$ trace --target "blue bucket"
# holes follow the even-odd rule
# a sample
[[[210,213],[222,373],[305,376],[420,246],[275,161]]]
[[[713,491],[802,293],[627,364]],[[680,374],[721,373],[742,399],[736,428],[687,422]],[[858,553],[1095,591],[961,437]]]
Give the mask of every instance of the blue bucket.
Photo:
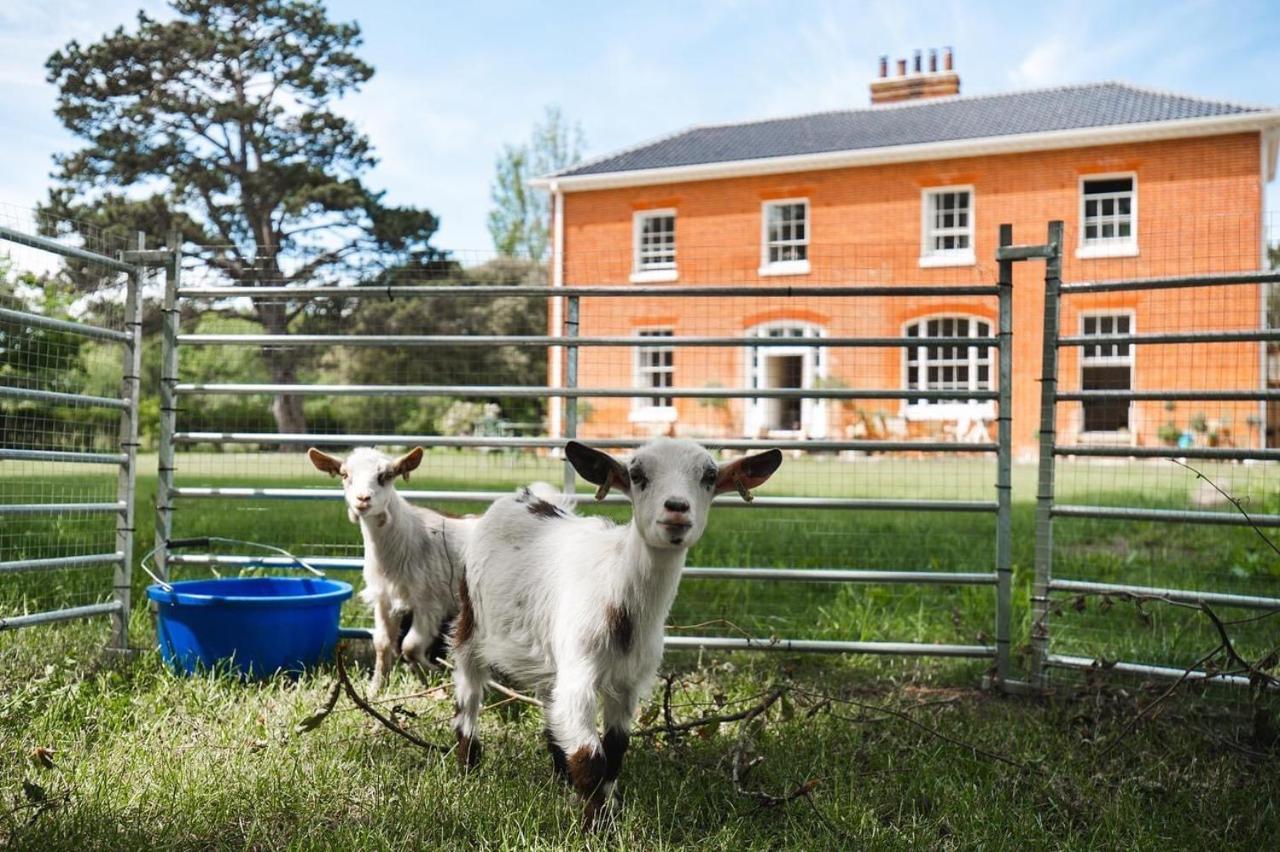
[[[163,660],[181,674],[227,664],[246,677],[265,677],[277,671],[297,672],[330,657],[337,642],[341,604],[352,596],[352,586],[345,582],[307,577],[252,577],[171,582],[172,591],[156,583],[147,588],[147,597],[158,605],[157,635]]]

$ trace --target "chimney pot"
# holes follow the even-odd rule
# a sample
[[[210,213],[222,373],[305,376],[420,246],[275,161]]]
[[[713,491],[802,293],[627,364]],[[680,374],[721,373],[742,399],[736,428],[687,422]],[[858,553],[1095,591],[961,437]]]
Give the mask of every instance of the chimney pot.
[[[951,47],[946,47],[944,53],[944,70],[949,71],[953,71],[953,51]]]
[[[905,76],[907,73],[907,61],[905,58],[897,59],[897,70],[898,76]]]
[[[913,63],[914,73],[922,73],[922,51],[918,49],[914,51],[914,61]]]
[[[929,52],[929,73],[935,73],[938,71],[938,56],[936,48],[931,48]]]
[[[888,55],[882,55],[879,60],[879,77],[883,79],[888,76]]]

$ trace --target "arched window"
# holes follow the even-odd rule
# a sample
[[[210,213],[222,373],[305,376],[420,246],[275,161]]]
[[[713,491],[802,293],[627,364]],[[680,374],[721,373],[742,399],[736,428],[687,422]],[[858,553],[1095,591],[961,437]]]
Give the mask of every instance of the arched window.
[[[913,390],[991,390],[994,386],[995,348],[987,346],[965,345],[956,338],[988,338],[993,335],[990,321],[976,317],[959,315],[925,317],[911,322],[904,327],[904,336],[920,340],[918,345],[904,347],[905,389]],[[994,411],[993,403],[974,400],[944,400],[910,399],[907,406],[907,415],[923,419],[982,416],[987,418],[987,409]],[[951,338],[951,342],[930,342]]]

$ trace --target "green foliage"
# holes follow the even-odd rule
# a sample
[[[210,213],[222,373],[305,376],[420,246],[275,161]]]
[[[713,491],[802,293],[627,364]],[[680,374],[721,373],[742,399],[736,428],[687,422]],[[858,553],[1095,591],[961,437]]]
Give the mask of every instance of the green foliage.
[[[334,108],[336,101],[369,80],[374,70],[355,54],[361,43],[358,25],[330,21],[321,5],[297,0],[262,0],[248,4],[223,0],[174,0],[175,18],[163,22],[140,12],[133,32],[120,27],[88,46],[73,41],[48,58],[48,76],[59,92],[55,115],[86,145],[57,159],[56,185],[44,210],[48,222],[71,218],[124,235],[139,230],[158,236],[176,230],[220,274],[242,285],[301,284],[338,273],[352,260],[390,252],[429,256],[437,219],[427,210],[387,206],[362,180],[376,160],[369,140]],[[303,308],[279,302],[254,302],[255,319],[270,333],[284,333]],[[291,349],[278,349],[266,359],[271,381],[293,383],[302,365]],[[305,430],[301,402],[295,397],[280,397],[273,408],[281,431]],[[98,285],[96,277],[80,280],[85,290]]]
[[[527,184],[530,179],[549,174],[581,162],[581,151],[585,144],[581,125],[570,126],[557,106],[548,106],[543,121],[535,126],[528,142],[522,145],[505,145],[495,164],[495,178],[491,188],[491,199],[494,205],[489,214],[488,227],[496,250],[502,254],[542,262],[546,254],[549,237],[549,200],[545,193],[532,191]]]

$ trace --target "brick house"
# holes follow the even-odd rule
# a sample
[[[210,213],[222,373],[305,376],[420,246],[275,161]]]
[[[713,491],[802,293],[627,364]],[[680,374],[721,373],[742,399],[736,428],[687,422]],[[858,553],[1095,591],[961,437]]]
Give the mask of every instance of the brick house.
[[[1065,221],[1064,281],[1257,270],[1264,250],[1264,184],[1275,176],[1280,111],[1104,83],[982,96],[961,96],[948,52],[944,70],[907,72],[905,61],[891,77],[883,59],[870,108],[693,128],[594,160],[536,181],[553,195],[553,280],[556,285],[926,284],[992,283],[998,224],[1013,223],[1016,243],[1043,242],[1048,220]],[[583,299],[580,334],[634,336],[648,346],[580,349],[580,386],[638,388],[635,399],[591,399],[577,434],[588,437],[673,433],[696,437],[781,436],[808,438],[950,436],[960,440],[987,432],[991,402],[846,404],[814,400],[699,400],[662,397],[662,387],[992,388],[995,362],[986,348],[924,345],[926,338],[993,335],[996,308],[991,299],[854,300],[814,299]],[[1190,370],[1163,347],[1120,345],[1062,351],[1063,384],[1079,388],[1264,387],[1264,358],[1257,342],[1208,346]],[[1261,288],[1252,286],[1190,291],[1142,292],[1076,299],[1062,317],[1063,333],[1093,334],[1257,327],[1262,320]],[[1014,280],[1014,451],[1025,457],[1035,449],[1043,301],[1042,266],[1022,263]],[[1064,407],[1059,430],[1071,439],[1152,445],[1166,422],[1187,429],[1203,408],[1180,404],[1092,402]],[[697,349],[662,347],[658,341],[668,335],[804,337],[907,336],[922,338],[921,347],[858,349],[816,346]],[[1230,442],[1255,446],[1264,440],[1258,403],[1226,403],[1209,413]],[[561,434],[561,411],[552,409],[552,434]],[[561,382],[561,364],[551,361],[551,384]]]

